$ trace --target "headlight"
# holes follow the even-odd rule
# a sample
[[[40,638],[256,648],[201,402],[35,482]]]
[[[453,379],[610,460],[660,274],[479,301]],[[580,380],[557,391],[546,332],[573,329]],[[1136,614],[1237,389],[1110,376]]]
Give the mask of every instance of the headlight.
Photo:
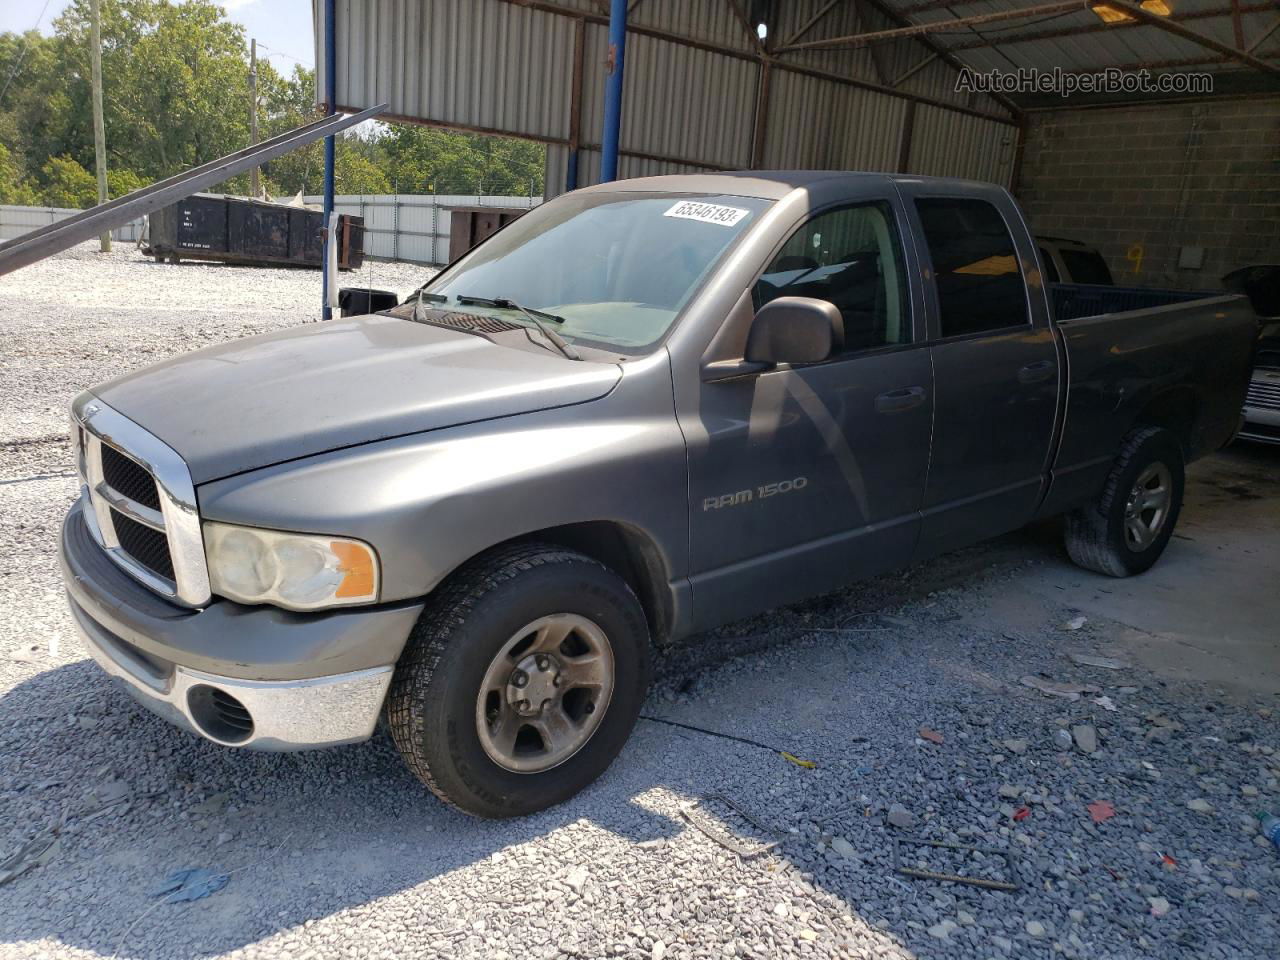
[[[377,597],[379,576],[377,557],[370,545],[349,539],[288,533],[205,521],[203,531],[212,592],[244,604],[272,604],[294,610],[310,610],[375,602]]]

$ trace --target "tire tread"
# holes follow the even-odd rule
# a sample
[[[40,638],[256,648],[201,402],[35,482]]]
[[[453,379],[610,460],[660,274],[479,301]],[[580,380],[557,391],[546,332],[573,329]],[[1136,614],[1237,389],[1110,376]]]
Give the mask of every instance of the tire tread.
[[[427,689],[451,640],[475,607],[485,596],[506,582],[549,564],[573,563],[587,564],[607,570],[603,564],[581,553],[548,543],[529,542],[501,547],[466,564],[447,579],[436,591],[414,628],[396,670],[386,700],[386,714],[393,741],[407,766],[442,802],[464,813],[474,813],[451,796],[433,773],[429,761],[421,747],[427,725],[422,694]]]

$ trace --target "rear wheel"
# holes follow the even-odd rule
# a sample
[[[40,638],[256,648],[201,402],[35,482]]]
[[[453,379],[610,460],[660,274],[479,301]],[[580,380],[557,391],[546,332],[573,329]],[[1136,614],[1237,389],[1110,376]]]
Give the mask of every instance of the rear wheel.
[[[526,815],[568,799],[603,773],[624,744],[638,715],[648,681],[648,630],[640,604],[622,577],[582,554],[544,543],[499,549],[468,564],[443,586],[416,626],[397,669],[388,698],[388,718],[393,740],[412,771],[439,797],[464,812],[487,818]]]
[[[1154,564],[1164,550],[1173,533],[1180,510],[1184,487],[1184,464],[1181,446],[1171,432],[1158,428],[1142,428],[1127,436],[1098,501],[1072,511],[1066,516],[1065,536],[1068,553],[1076,565],[1115,577],[1123,577],[1143,572]]]

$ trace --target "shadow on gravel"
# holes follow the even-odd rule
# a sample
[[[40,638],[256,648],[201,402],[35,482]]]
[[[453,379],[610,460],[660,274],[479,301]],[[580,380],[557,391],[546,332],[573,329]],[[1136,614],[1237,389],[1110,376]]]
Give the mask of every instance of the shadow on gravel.
[[[29,836],[65,816],[67,824],[58,854],[47,864],[0,888],[0,943],[53,941],[106,957],[134,958],[221,954],[322,918],[368,906],[471,865],[512,856],[512,848],[528,845],[547,849],[532,881],[568,898],[567,876],[576,864],[596,868],[599,858],[666,857],[665,842],[688,833],[708,859],[729,854],[677,813],[675,806],[721,788],[777,828],[779,868],[791,866],[792,838],[765,793],[779,781],[803,784],[812,775],[771,753],[641,721],[625,751],[601,780],[565,805],[525,819],[498,822],[474,820],[441,804],[407,771],[383,730],[366,744],[305,753],[275,754],[222,748],[178,730],[147,712],[88,659],[37,674],[0,697],[0,746],[18,727],[39,727],[39,742],[9,768],[27,780],[13,783],[10,808],[30,817]],[[833,594],[734,624],[665,653],[656,662],[656,691],[643,710],[750,736],[732,717],[687,706],[719,666],[784,646],[814,623],[893,607],[973,578],[995,562],[1030,553],[1055,563],[1057,528],[1052,523]],[[145,892],[174,870],[201,866],[232,875],[226,889],[198,902],[158,906]],[[799,731],[819,726],[811,710],[790,711],[756,689],[760,702],[729,689],[738,712]],[[724,805],[706,804],[697,819],[732,845],[757,846],[766,837]],[[92,817],[94,789],[115,779],[128,783],[131,801]],[[456,915],[415,920],[448,937],[469,923],[465,903]],[[842,656],[837,670],[819,664],[823,700],[834,696],[848,665]],[[841,903],[835,910],[859,916],[853,891],[837,881],[827,891]],[[845,805],[825,797],[806,816],[813,821]],[[872,642],[860,651],[871,660],[884,653]],[[883,945],[898,944],[892,934],[873,931]],[[803,756],[819,747],[787,744]]]
[[[972,913],[979,925],[941,932],[976,949],[996,934],[1022,935],[1022,916],[1050,919],[1069,930],[1066,908],[1097,888],[1108,892],[1095,922],[1124,917],[1074,955],[1104,956],[1145,933],[1159,950],[1242,940],[1241,918],[1191,914],[1198,892],[1187,869],[1169,874],[1137,838],[1207,861],[1220,853],[1267,865],[1247,834],[1195,834],[1180,791],[1152,783],[1138,759],[1180,775],[1191,757],[1225,784],[1213,802],[1246,817],[1238,792],[1244,763],[1218,745],[1248,735],[1258,719],[1247,711],[1189,703],[1174,724],[1188,729],[1176,739],[1150,740],[1143,714],[1170,709],[1161,682],[1137,676],[1129,732],[1095,709],[1109,751],[1128,751],[1124,768],[1067,763],[1051,742],[1054,728],[1088,719],[1087,707],[1049,702],[1024,688],[983,685],[994,678],[1065,669],[1060,608],[1040,603],[1035,626],[1010,636],[998,602],[1018,593],[1020,570],[1066,565],[1052,522],[815,600],[724,628],[663,656],[645,712],[745,737],[819,761],[815,772],[793,766],[773,752],[642,721],[620,758],[599,782],[559,808],[517,821],[479,822],[444,807],[407,772],[385,734],[366,744],[310,753],[270,754],[224,749],[179,731],[144,711],[87,660],[36,674],[0,697],[0,816],[20,843],[52,824],[65,822],[61,845],[48,863],[0,887],[0,943],[26,942],[35,957],[61,945],[104,957],[141,958],[222,954],[316,922],[339,939],[395,930],[445,956],[468,937],[477,956],[471,909],[513,909],[513,923],[554,922],[556,939],[621,922],[601,901],[565,906],[613,884],[649,900],[703,894],[715,883],[769,885],[787,875],[820,915],[859,921],[860,951],[825,935],[813,952],[897,955],[906,947],[929,954],[940,946],[929,927]],[[1007,894],[927,881],[906,884],[891,872],[894,833],[879,816],[891,800],[934,811],[928,830],[971,830],[975,842],[1016,844],[990,824],[1007,824],[1001,781],[1012,781],[1036,810],[1025,832],[1041,831],[1045,846],[1017,871],[1025,887]],[[679,814],[679,803],[713,792],[725,792],[774,829],[782,845],[745,865]],[[157,905],[145,892],[171,871],[202,866],[231,876],[225,890],[192,904]],[[913,622],[832,638],[821,629],[913,604]],[[763,838],[731,812],[708,805],[701,825],[749,847]],[[1145,888],[1185,901],[1186,919],[1155,923]],[[1253,455],[1232,450],[1221,465],[1255,487],[1268,487]],[[113,780],[125,783],[129,799],[92,817],[93,795]],[[1198,521],[1217,523],[1234,504],[1209,500],[1207,483],[1196,491]],[[1091,824],[1082,804],[1101,797],[1121,811],[1104,830]],[[946,734],[946,747],[915,738],[924,723]],[[1027,738],[1015,756],[991,758],[1012,737]],[[606,939],[576,948],[581,957],[607,953]],[[303,939],[293,950],[324,952],[324,941]],[[835,856],[834,836],[851,846],[853,856]],[[1050,880],[1077,899],[1048,897]],[[1091,849],[1080,862],[1060,850]],[[770,922],[799,931],[803,919]],[[592,874],[586,895],[575,871]],[[1056,822],[1039,804],[1058,806]]]

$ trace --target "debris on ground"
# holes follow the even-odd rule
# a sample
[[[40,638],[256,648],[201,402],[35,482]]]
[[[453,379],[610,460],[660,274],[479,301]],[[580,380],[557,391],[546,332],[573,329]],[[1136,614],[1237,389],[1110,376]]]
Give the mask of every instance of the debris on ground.
[[[945,739],[943,734],[924,725],[920,725],[918,732],[919,737],[935,744],[943,744]]]
[[[1061,697],[1074,702],[1080,700],[1082,694],[1100,692],[1097,687],[1081,684],[1055,681],[1031,675],[1020,677],[1020,684],[1037,690],[1047,695]]]
[[[1120,659],[1102,656],[1087,654],[1072,653],[1069,656],[1072,661],[1079,665],[1095,667],[1110,670],[1118,670],[1130,668],[1130,664]]]
[[[163,881],[155,885],[147,891],[148,896],[163,898],[163,902],[172,903],[195,901],[208,896],[224,888],[230,879],[229,874],[223,874],[204,868],[187,868],[174,871]]]
[[[1108,712],[1116,712],[1118,708],[1109,696],[1101,696],[1092,699],[1093,703],[1101,707]]]
[[[1077,631],[1083,628],[1087,622],[1087,618],[1083,616],[1077,616],[1067,621],[1064,625],[1064,629],[1071,631]]]
[[[1087,809],[1089,812],[1093,823],[1103,823],[1115,815],[1116,811],[1113,805],[1106,801],[1096,801],[1087,805]]]
[[[57,854],[60,844],[58,837],[53,831],[44,831],[21,847],[12,855],[0,863],[0,887],[37,867],[45,865]]]
[[[1200,813],[1211,813],[1214,809],[1213,805],[1207,800],[1203,798],[1195,798],[1187,802],[1188,809]]]

